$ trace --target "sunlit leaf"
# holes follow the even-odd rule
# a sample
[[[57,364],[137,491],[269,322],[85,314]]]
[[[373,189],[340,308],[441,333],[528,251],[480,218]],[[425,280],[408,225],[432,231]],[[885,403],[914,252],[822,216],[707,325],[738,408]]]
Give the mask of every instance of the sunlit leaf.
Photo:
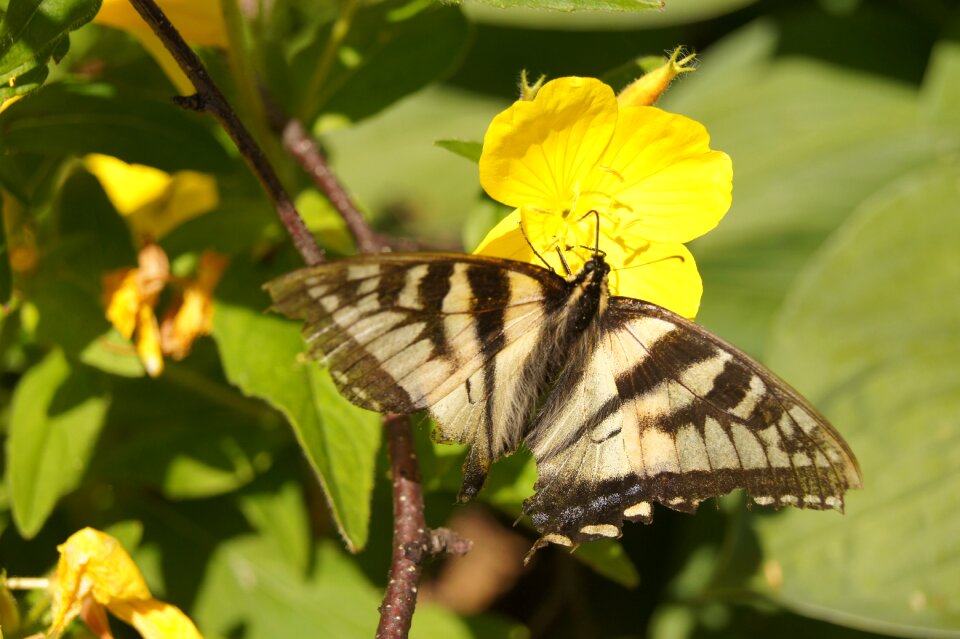
[[[847,625],[904,636],[928,637],[960,626],[956,575],[960,573],[960,510],[956,506],[956,474],[960,464],[960,339],[960,297],[949,292],[960,290],[960,271],[956,249],[960,242],[960,221],[956,207],[960,166],[953,162],[906,176],[869,200],[841,228],[803,274],[786,305],[771,342],[771,362],[819,405],[845,436],[861,462],[865,489],[848,494],[846,515],[792,511],[758,519],[757,525],[764,551],[762,587],[798,612]]]
[[[662,9],[665,3],[661,0],[474,0],[501,9],[517,9],[521,8],[569,12],[576,11],[608,11],[631,12],[646,11],[654,9]]]
[[[11,409],[9,438],[6,443],[7,478],[14,520],[21,535],[29,539],[39,531],[61,496],[74,490],[83,476],[104,420],[109,401],[104,390],[90,370],[69,363],[61,350],[54,350],[41,362],[29,370],[17,387]]]
[[[437,140],[434,144],[439,147],[445,149],[474,163],[478,163],[482,152],[482,143],[473,141],[454,140]]]
[[[231,492],[248,484],[273,466],[277,450],[287,441],[281,419],[262,403],[243,397],[222,380],[188,367],[201,353],[194,353],[188,362],[169,365],[160,379],[115,380],[113,387],[115,397],[104,433],[105,443],[98,448],[91,473],[103,481],[158,492],[171,500],[200,499]]]
[[[349,549],[358,550],[366,544],[376,456],[379,447],[382,426],[378,415],[353,406],[338,393],[328,372],[315,363],[302,361],[299,356],[305,349],[298,325],[265,312],[270,300],[254,285],[263,275],[254,271],[230,270],[216,293],[219,298],[215,306],[213,334],[219,346],[226,377],[246,394],[265,399],[287,417],[307,458],[317,473],[336,522]]]
[[[923,115],[931,122],[949,129],[953,134],[952,144],[944,145],[943,151],[954,150],[960,145],[960,103],[960,86],[955,79],[960,76],[960,19],[958,19],[948,31],[948,35],[935,44],[921,94]]]
[[[711,135],[711,147],[728,152],[734,163],[734,204],[717,229],[690,245],[704,279],[704,298],[697,320],[747,351],[761,355],[769,327],[795,274],[825,239],[867,195],[930,157],[938,135],[919,125],[916,93],[912,88],[877,76],[855,72],[809,57],[775,56],[786,34],[768,21],[750,25],[713,47],[709,57],[696,73],[672,87],[658,105],[704,122]],[[878,21],[878,28],[896,31],[897,25]]]
[[[365,639],[374,635],[379,617],[377,610],[382,594],[341,550],[327,540],[318,544],[311,574],[305,578],[290,568],[276,549],[256,538],[245,537],[222,543],[215,552],[201,588],[194,612],[200,626],[225,634],[232,628],[242,626],[248,639],[300,636],[306,627],[315,636]],[[410,637],[414,639],[439,637],[458,639],[517,636],[518,625],[488,617],[485,632],[474,634],[476,628],[441,607],[422,603],[417,606]]]
[[[51,58],[57,63],[65,54],[69,46],[68,33],[92,19],[100,8],[101,0],[3,0],[0,4],[0,78],[0,102],[14,95],[20,95],[36,88],[44,81],[47,75],[47,65]]]
[[[411,0],[390,0],[358,8],[343,41],[335,52],[324,75],[320,66],[327,53],[326,49],[332,28],[329,24],[313,36],[308,44],[300,46],[289,61],[284,61],[274,70],[275,82],[283,78],[288,85],[283,94],[290,94],[304,120],[310,124],[320,114],[351,123],[373,115],[407,95],[452,72],[469,44],[469,24],[457,7]]]

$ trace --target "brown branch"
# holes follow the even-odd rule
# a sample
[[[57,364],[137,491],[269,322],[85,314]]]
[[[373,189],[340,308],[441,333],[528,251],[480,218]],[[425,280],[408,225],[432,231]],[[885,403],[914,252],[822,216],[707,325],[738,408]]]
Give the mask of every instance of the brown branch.
[[[419,581],[424,561],[431,556],[445,553],[462,554],[468,552],[471,544],[445,529],[429,530],[425,523],[423,498],[410,418],[402,415],[384,416],[393,479],[394,547],[377,635],[381,639],[405,638],[408,634],[416,602]],[[309,266],[323,262],[323,253],[308,230],[264,154],[212,80],[201,62],[153,0],[129,0],[161,40],[195,87],[197,94],[177,99],[181,106],[211,113],[235,142],[238,149],[273,201],[278,215],[290,234],[296,248]],[[278,125],[285,147],[313,179],[345,221],[361,252],[381,252],[389,243],[370,228],[326,162],[316,143],[298,121],[289,118]],[[272,116],[279,112],[265,99]]]
[[[240,153],[258,179],[273,203],[280,219],[291,236],[295,247],[309,266],[323,262],[323,253],[296,210],[295,205],[259,146],[240,120],[207,72],[200,59],[184,40],[154,0],[129,0],[133,6],[160,39],[194,86],[197,94],[176,100],[181,106],[210,113],[234,141]]]
[[[288,118],[274,105],[270,99],[265,97],[271,125],[280,135],[285,149],[296,160],[341,216],[360,253],[379,253],[387,247],[388,242],[371,228],[327,162],[319,146],[299,120]]]
[[[409,544],[419,548],[427,543],[428,533],[423,511],[423,497],[416,455],[413,443],[412,430],[409,417],[400,415],[389,415],[385,418],[393,485],[393,501],[394,523],[392,560],[386,589],[380,611],[381,615],[376,637],[380,639],[399,639],[407,637],[415,608],[419,581],[422,569],[422,557],[412,557],[409,553]]]
[[[393,501],[394,523],[392,558],[387,587],[379,610],[381,615],[376,635],[377,639],[402,639],[407,637],[416,603],[419,582],[424,562],[431,556],[447,553],[461,555],[469,551],[471,544],[448,529],[428,530],[424,517],[423,496],[410,419],[405,415],[387,415],[384,419],[387,434],[393,485]]]

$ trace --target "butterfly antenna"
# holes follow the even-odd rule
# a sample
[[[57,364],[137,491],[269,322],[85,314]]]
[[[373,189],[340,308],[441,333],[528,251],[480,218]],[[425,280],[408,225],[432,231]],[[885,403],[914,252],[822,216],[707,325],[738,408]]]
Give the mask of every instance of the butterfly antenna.
[[[580,218],[581,221],[591,214],[595,215],[596,221],[595,246],[591,247],[582,246],[580,247],[588,250],[592,250],[598,256],[606,254],[601,252],[599,248],[600,230],[600,224],[599,213],[596,209],[592,209]]]
[[[559,246],[555,247],[559,257],[567,276],[572,275],[572,272],[567,263]]]
[[[536,249],[532,243],[527,235],[526,231],[521,221],[519,224],[522,236],[534,254],[543,262],[547,269],[553,272],[553,268]]]
[[[686,261],[685,257],[681,255],[675,255],[671,256],[668,256],[628,266],[612,269],[614,271],[622,271],[647,266],[658,263],[673,260],[678,260],[682,263]]]
[[[600,225],[599,214],[597,210],[594,209],[590,211],[595,215],[596,221],[595,246],[595,255],[600,255],[599,243],[600,233]]]

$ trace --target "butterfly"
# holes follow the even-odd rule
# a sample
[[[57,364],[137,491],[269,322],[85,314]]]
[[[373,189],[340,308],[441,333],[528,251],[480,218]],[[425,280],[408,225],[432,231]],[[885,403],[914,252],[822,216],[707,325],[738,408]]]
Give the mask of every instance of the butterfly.
[[[743,352],[690,321],[648,301],[610,295],[607,284],[610,267],[597,249],[579,272],[563,276],[534,264],[477,255],[426,253],[364,255],[302,269],[267,283],[276,311],[305,322],[303,331],[310,355],[328,366],[341,393],[356,405],[379,412],[410,413],[427,409],[436,421],[438,441],[469,444],[460,499],[468,500],[482,488],[491,463],[524,444],[537,460],[538,480],[522,509],[542,535],[533,549],[552,543],[571,547],[589,540],[620,537],[624,520],[651,523],[654,503],[692,513],[702,501],[743,487],[757,505],[843,510],[845,490],[862,486],[857,460],[836,429],[794,390]]]

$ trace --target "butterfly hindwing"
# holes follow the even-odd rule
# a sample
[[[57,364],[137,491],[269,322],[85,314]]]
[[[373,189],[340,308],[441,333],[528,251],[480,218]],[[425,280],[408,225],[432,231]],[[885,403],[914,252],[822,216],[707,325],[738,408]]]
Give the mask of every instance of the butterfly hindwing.
[[[698,326],[658,306],[632,299],[613,297],[581,367],[571,362],[532,428],[527,442],[538,462],[538,491],[524,506],[548,541],[571,544],[600,537],[618,537],[623,520],[651,521],[653,502],[679,510],[692,512],[701,501],[744,487],[757,504],[842,509],[844,491],[860,485],[859,471],[852,453],[831,426],[793,390],[743,353]]]

